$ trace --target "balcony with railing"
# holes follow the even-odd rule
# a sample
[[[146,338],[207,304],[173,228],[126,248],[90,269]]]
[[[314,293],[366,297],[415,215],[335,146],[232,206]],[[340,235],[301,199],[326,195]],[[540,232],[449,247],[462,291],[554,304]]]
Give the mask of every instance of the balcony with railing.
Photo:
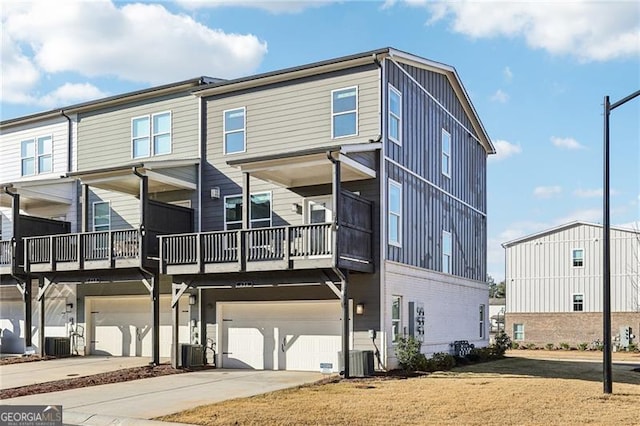
[[[8,275],[12,273],[12,268],[14,256],[14,246],[12,240],[5,240],[0,242],[0,274],[4,275]]]
[[[233,272],[328,268],[334,266],[334,240],[336,233],[331,222],[315,224],[242,230],[221,231],[161,236],[161,265],[163,273],[175,275],[186,274],[203,274]],[[351,249],[345,250],[346,244],[339,244],[344,248],[338,250],[335,261],[343,268],[371,273],[373,267],[371,255],[370,232],[355,229],[345,226],[340,229],[340,238],[344,237],[345,242],[353,242],[358,239],[361,244],[349,245]]]
[[[137,229],[42,236],[25,238],[25,269],[29,272],[42,272],[88,270],[137,267],[141,265],[141,250],[143,239],[141,232]]]

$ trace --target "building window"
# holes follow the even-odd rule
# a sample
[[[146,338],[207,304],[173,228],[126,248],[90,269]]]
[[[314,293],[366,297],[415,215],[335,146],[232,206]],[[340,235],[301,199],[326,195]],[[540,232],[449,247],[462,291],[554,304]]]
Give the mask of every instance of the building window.
[[[582,312],[584,309],[584,295],[582,294],[573,294],[572,298],[573,300],[573,311],[576,312]]]
[[[584,265],[584,250],[582,249],[573,249],[572,252],[572,263],[573,267],[583,267]]]
[[[223,114],[224,116],[224,153],[227,154],[245,152],[246,148],[246,140],[245,136],[246,132],[246,109],[244,107],[225,111]]]
[[[392,298],[391,323],[392,323],[392,342],[396,344],[401,336],[402,338],[402,324],[401,317],[402,297],[393,295]]]
[[[271,227],[272,212],[271,205],[271,192],[251,194],[250,217],[250,228],[260,228]],[[225,230],[242,229],[242,195],[225,196]]]
[[[442,156],[442,163],[441,167],[443,172],[441,173],[450,178],[451,174],[451,134],[442,128],[441,136]]]
[[[484,339],[485,335],[485,306],[486,305],[482,304],[479,307],[479,337]]]
[[[513,327],[513,336],[514,340],[519,341],[523,341],[525,337],[524,330],[524,324],[514,324]]]
[[[52,136],[43,136],[35,139],[22,140],[21,145],[21,176],[26,176],[52,172]]]
[[[452,251],[452,236],[450,232],[444,231],[442,233],[442,272],[447,273],[451,273],[452,267],[451,269]]]
[[[93,232],[110,231],[110,202],[106,201],[100,202],[93,202]]]
[[[132,119],[132,154],[133,158],[140,158],[171,153],[171,112],[164,112],[155,114],[138,117]]]
[[[332,91],[332,138],[336,138],[357,135],[357,87],[352,87]]]
[[[402,99],[401,93],[391,85],[389,85],[388,96],[388,136],[390,140],[400,145],[401,143],[401,135]]]
[[[397,246],[401,246],[402,224],[402,184],[389,179],[388,186],[388,243]]]

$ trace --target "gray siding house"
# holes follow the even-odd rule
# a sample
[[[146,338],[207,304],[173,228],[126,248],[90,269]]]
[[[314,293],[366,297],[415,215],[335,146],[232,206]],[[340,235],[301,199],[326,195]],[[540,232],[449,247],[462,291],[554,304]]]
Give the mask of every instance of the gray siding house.
[[[174,298],[185,292],[197,292],[199,336],[216,347],[216,365],[227,368],[339,370],[338,352],[350,349],[375,351],[378,368],[395,368],[395,346],[399,337],[413,335],[423,341],[423,353],[448,352],[453,341],[465,340],[480,346],[488,344],[488,290],[486,284],[486,157],[495,151],[454,69],[392,49],[383,49],[356,55],[205,86],[192,92],[202,100],[206,134],[203,144],[201,233],[161,237],[161,273],[173,276]]]
[[[566,343],[574,345],[602,340],[603,281],[602,268],[602,248],[603,230],[602,225],[577,221],[504,243],[506,259],[506,330],[516,342],[541,346],[551,343],[555,344]],[[611,227],[611,316],[612,336],[618,336],[622,327],[631,327],[635,335],[640,328],[640,261],[640,233],[636,230]]]

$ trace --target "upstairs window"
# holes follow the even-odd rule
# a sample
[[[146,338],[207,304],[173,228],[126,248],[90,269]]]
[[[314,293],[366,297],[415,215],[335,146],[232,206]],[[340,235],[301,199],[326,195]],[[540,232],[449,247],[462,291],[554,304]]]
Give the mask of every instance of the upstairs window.
[[[388,186],[388,243],[397,246],[401,246],[402,224],[402,185],[399,183],[389,179]]]
[[[93,202],[93,232],[110,231],[110,202],[106,201],[99,202]]]
[[[452,269],[451,267],[452,261],[452,237],[451,232],[443,231],[442,236],[442,272],[450,274]]]
[[[164,112],[155,114],[138,117],[132,119],[132,129],[131,133],[132,143],[132,154],[133,158],[140,158],[171,153],[171,112]]]
[[[246,131],[246,123],[245,121],[246,111],[245,107],[236,109],[224,111],[223,116],[224,114],[224,153],[227,154],[245,152],[246,148],[246,139],[245,135]]]
[[[23,140],[21,143],[21,176],[26,176],[52,172],[52,136],[44,136],[33,139]]]
[[[401,103],[402,96],[400,92],[391,85],[389,85],[388,96],[388,136],[390,140],[400,145],[401,143],[401,118],[402,116]]]
[[[584,265],[584,250],[582,249],[573,249],[572,252],[572,266],[575,267],[583,267]]]
[[[575,312],[582,312],[584,309],[584,295],[582,294],[573,294],[573,303],[572,310]]]
[[[332,138],[336,138],[357,135],[357,107],[358,103],[357,94],[357,87],[352,87],[332,91]]]
[[[450,177],[451,175],[451,134],[442,128],[441,137],[441,145],[442,155],[441,166],[442,172],[445,176]]]
[[[260,228],[271,227],[272,212],[271,203],[271,192],[264,192],[250,195],[251,202],[249,216],[250,214],[250,228]],[[242,195],[225,196],[225,230],[242,229]]]

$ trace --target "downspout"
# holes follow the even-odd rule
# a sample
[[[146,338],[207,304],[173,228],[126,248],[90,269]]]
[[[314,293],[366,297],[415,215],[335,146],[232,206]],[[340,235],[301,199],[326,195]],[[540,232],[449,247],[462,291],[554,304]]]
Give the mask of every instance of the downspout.
[[[71,119],[61,108],[60,114],[66,118],[68,123],[67,146],[68,151],[67,156],[67,172],[71,173],[73,169],[72,142],[72,124]]]

